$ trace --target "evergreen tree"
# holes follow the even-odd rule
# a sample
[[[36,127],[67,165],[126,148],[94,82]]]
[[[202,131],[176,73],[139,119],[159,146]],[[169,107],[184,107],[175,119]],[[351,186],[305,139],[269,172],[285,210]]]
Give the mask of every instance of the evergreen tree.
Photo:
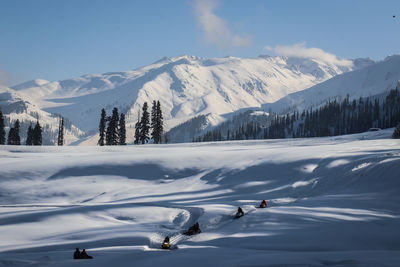
[[[18,118],[14,125],[14,145],[21,145],[19,131],[20,133],[20,123]]]
[[[162,136],[164,131],[163,126],[163,117],[161,107],[160,101],[157,101],[157,109],[156,107],[157,113],[157,143],[161,143],[162,141]]]
[[[149,116],[149,112],[147,111],[148,107],[148,105],[146,101],[143,105],[142,111],[142,115],[140,123],[140,134],[139,132],[140,138],[140,142],[143,144],[147,143],[149,139],[150,120]]]
[[[8,135],[7,141],[7,145],[14,145],[15,130],[12,126],[9,130]]]
[[[31,123],[28,128],[27,133],[26,145],[28,146],[32,146],[33,144],[33,133],[34,131]]]
[[[153,101],[153,104],[151,114],[151,125],[152,131],[151,135],[153,139],[155,144],[161,143],[162,141],[163,127],[163,120],[160,102],[158,101]]]
[[[38,120],[33,130],[33,145],[37,146],[41,146],[42,144],[42,126],[41,128],[40,124]]]
[[[58,146],[63,146],[64,142],[64,120],[61,116],[61,119],[59,124],[58,139],[58,143],[57,141]]]
[[[109,119],[108,125],[106,133],[106,144],[109,145],[118,145],[119,143],[119,139],[118,135],[119,127],[118,128],[119,121],[119,117],[118,110],[115,106],[112,112],[112,116]]]
[[[394,139],[400,139],[400,125],[398,125],[395,129],[392,136]]]
[[[14,127],[10,128],[8,136],[7,144],[10,145],[20,145],[20,135],[19,137],[20,123],[18,119],[17,119],[14,124]]]
[[[126,145],[126,131],[125,114],[123,113],[121,113],[119,123],[119,145]]]
[[[151,136],[155,144],[157,144],[157,104],[155,100],[154,100],[152,104],[151,115],[151,130],[152,128]]]
[[[6,141],[6,136],[4,120],[3,114],[1,110],[0,111],[0,145],[5,145]]]
[[[138,119],[135,125],[134,143],[135,144],[139,144],[140,140],[140,112],[139,110]]]
[[[98,145],[100,146],[104,146],[105,142],[106,128],[106,120],[107,120],[106,116],[106,112],[104,108],[101,111],[101,116],[99,126],[99,136]]]

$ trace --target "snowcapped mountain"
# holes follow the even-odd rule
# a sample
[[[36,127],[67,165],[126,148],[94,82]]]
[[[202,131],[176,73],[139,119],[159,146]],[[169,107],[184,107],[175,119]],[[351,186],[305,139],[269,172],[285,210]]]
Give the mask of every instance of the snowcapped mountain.
[[[20,134],[23,144],[25,141],[27,130],[30,124],[34,125],[38,118],[43,130],[43,144],[47,145],[54,144],[57,140],[59,120],[59,115],[49,113],[44,111],[33,101],[29,98],[24,98],[18,91],[8,88],[0,88],[0,106],[6,120],[7,129],[11,125],[18,119],[20,120]],[[76,127],[68,120],[66,119],[64,129],[65,129],[64,138],[65,144],[69,144],[78,140],[86,134]]]
[[[315,59],[261,56],[257,58],[239,58],[231,57],[210,59],[184,55],[179,57],[165,58],[155,63],[133,71],[113,72],[102,74],[91,74],[67,80],[51,82],[43,80],[34,80],[11,88],[23,99],[28,99],[45,112],[53,114],[60,114],[69,120],[81,130],[90,134],[96,134],[100,111],[104,107],[109,114],[113,107],[118,107],[119,111],[125,113],[127,121],[128,141],[132,141],[134,125],[144,102],[151,102],[155,100],[160,100],[163,111],[166,131],[196,116],[210,114],[214,124],[218,124],[225,119],[221,115],[231,113],[241,109],[252,107],[260,107],[266,103],[272,103],[291,93],[306,89],[329,79],[337,75],[372,64],[371,60],[357,60],[351,61],[345,66]],[[87,140],[86,144],[95,144],[95,136],[92,140]]]
[[[273,103],[263,105],[264,110],[271,110],[277,113],[284,113],[295,109],[300,110],[313,106],[324,104],[327,100],[335,98],[341,99],[349,95],[350,99],[372,96],[383,94],[399,86],[400,78],[400,54],[388,57],[384,60],[357,70],[340,75],[302,91],[292,93]]]

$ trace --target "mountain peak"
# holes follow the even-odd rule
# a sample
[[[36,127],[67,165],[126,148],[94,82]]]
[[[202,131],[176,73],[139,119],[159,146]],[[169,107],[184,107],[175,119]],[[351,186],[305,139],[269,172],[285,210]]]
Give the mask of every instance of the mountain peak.
[[[39,87],[44,85],[50,82],[50,81],[42,79],[37,79],[29,81],[10,87],[13,89],[16,90],[21,90],[34,87]]]
[[[166,56],[160,59],[153,63],[153,64],[162,63],[167,63],[176,62],[180,60],[185,59],[190,61],[195,60],[200,60],[204,59],[204,58],[192,55],[185,54],[181,55],[172,57],[168,57]]]

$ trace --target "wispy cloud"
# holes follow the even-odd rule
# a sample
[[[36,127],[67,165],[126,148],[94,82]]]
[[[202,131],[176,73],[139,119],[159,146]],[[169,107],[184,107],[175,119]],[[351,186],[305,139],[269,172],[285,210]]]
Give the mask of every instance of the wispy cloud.
[[[226,49],[232,47],[236,47],[247,46],[251,44],[251,38],[248,36],[242,36],[232,33],[228,26],[227,21],[217,16],[214,12],[217,6],[217,0],[195,0],[194,5],[194,12],[199,26],[203,32],[204,38],[207,43],[216,45],[222,49]]]
[[[10,76],[8,73],[0,69],[0,86],[8,86],[10,82],[11,77]]]
[[[336,55],[326,52],[319,48],[314,48],[306,47],[306,42],[298,43],[292,45],[284,46],[279,45],[274,47],[269,46],[265,46],[263,50],[271,51],[278,55],[290,57],[306,58],[310,58],[320,60],[324,62],[331,63],[339,66],[343,66],[348,67],[353,65],[352,61],[345,59],[339,59]]]

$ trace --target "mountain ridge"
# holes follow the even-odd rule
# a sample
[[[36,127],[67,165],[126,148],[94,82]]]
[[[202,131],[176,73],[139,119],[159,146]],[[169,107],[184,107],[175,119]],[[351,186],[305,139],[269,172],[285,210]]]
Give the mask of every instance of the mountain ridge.
[[[160,100],[164,115],[166,131],[198,115],[212,114],[216,124],[221,115],[252,107],[261,107],[267,103],[272,103],[291,93],[306,89],[343,73],[357,69],[362,65],[374,64],[370,59],[362,59],[354,60],[351,67],[339,66],[322,60],[290,57],[277,57],[267,56],[252,58],[227,57],[223,58],[205,58],[188,55],[183,55],[175,57],[165,57],[151,64],[134,70],[119,72],[109,72],[102,74],[88,74],[75,78],[53,82],[39,79],[11,87],[16,90],[22,99],[27,99],[38,108],[50,114],[60,114],[68,119],[77,127],[87,134],[96,134],[100,110],[104,107],[109,114],[114,106],[126,115],[128,137],[128,142],[132,142],[134,125],[144,102],[151,102],[155,100]]]

